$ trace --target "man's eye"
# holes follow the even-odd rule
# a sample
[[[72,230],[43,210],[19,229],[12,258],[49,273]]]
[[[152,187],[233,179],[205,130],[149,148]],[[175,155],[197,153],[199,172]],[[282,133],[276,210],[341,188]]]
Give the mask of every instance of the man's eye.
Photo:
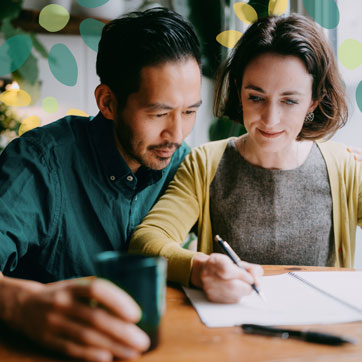
[[[161,113],[163,114],[159,114],[153,115],[157,118],[162,118],[166,116],[168,114],[166,113]]]
[[[262,98],[258,96],[253,95],[249,95],[249,100],[250,100],[256,103],[263,101],[263,98]]]
[[[184,114],[189,115],[195,114],[197,112],[193,110],[188,110],[184,112]]]

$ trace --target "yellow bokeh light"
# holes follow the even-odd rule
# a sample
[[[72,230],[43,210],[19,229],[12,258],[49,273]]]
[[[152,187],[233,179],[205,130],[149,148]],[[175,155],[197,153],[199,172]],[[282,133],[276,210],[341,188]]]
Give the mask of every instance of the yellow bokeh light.
[[[89,115],[81,110],[73,108],[72,108],[67,111],[66,115],[70,115],[81,116],[88,117]]]
[[[0,94],[0,101],[4,103],[9,106],[18,107],[22,107],[27,106],[29,105],[31,101],[31,97],[26,91],[19,89],[10,89],[5,91]]]
[[[29,116],[23,120],[21,124],[18,132],[20,136],[26,132],[32,129],[40,126],[40,119],[36,116]]]
[[[248,4],[240,2],[236,2],[233,6],[234,11],[238,18],[245,23],[248,24],[255,22],[258,18],[257,14],[254,8]]]
[[[233,30],[228,30],[222,32],[217,35],[216,40],[222,45],[228,48],[233,48],[240,38],[241,38],[242,34],[241,32]]]
[[[268,10],[268,14],[271,15],[280,15],[284,13],[285,13],[288,4],[288,0],[270,0],[269,3]]]
[[[70,18],[70,14],[65,8],[60,5],[55,4],[51,4],[44,7],[41,11],[39,15],[39,24],[45,29],[50,32],[56,32],[64,28],[67,24]]]
[[[342,65],[348,69],[352,70],[358,68],[362,63],[362,44],[358,40],[349,38],[345,40],[338,48],[338,58]]]

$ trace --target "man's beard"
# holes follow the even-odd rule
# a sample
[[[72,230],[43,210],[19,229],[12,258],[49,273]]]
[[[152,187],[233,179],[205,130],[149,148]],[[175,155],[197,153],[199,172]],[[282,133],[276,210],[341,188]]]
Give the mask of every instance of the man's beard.
[[[151,169],[158,170],[165,168],[169,164],[170,157],[161,157],[155,154],[155,156],[159,161],[158,163],[152,160],[152,156],[149,161],[144,157],[148,152],[152,153],[153,150],[161,149],[170,149],[175,148],[174,153],[182,144],[168,142],[164,142],[163,144],[147,146],[146,152],[142,155],[137,155],[134,149],[134,134],[130,127],[121,120],[120,117],[117,121],[116,128],[116,135],[118,139],[120,145],[128,157],[138,162],[140,165]],[[164,166],[163,164],[167,162]]]

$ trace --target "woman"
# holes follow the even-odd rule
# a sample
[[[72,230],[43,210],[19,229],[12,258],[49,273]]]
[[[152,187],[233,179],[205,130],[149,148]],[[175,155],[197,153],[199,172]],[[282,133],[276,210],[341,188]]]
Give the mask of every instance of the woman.
[[[268,17],[259,20],[246,31],[236,46],[222,72],[216,94],[215,105],[216,113],[243,123],[248,133],[240,137],[210,143],[194,149],[181,166],[168,190],[136,231],[130,245],[130,252],[165,256],[169,261],[169,279],[188,285],[189,281],[196,286],[202,287],[210,300],[222,302],[233,302],[251,291],[250,284],[258,279],[262,272],[260,266],[244,263],[248,273],[234,266],[226,256],[214,253],[219,251],[213,240],[216,233],[227,240],[242,259],[255,264],[342,266],[349,267],[353,265],[356,225],[362,226],[362,172],[360,163],[356,162],[344,146],[324,139],[333,135],[347,121],[347,109],[343,84],[340,78],[333,53],[323,34],[312,21],[298,14],[287,17]],[[186,250],[179,246],[197,221],[199,254]]]

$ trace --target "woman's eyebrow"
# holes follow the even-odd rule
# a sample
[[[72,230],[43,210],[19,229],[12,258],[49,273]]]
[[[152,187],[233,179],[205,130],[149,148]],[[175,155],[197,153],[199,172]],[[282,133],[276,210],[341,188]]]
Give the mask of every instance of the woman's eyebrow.
[[[284,96],[291,95],[303,95],[305,94],[297,90],[287,90],[283,92],[280,94]],[[244,89],[250,90],[254,90],[261,93],[266,93],[263,89],[257,86],[250,84],[245,86]]]

